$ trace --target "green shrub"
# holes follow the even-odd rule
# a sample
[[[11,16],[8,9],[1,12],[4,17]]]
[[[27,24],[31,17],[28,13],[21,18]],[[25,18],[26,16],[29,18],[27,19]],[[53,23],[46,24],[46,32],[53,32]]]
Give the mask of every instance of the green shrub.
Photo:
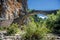
[[[0,31],[8,30],[7,29],[7,27],[0,27]]]
[[[24,29],[26,33],[24,35],[23,39],[26,40],[39,40],[45,36],[49,31],[50,33],[50,30],[45,27],[47,26],[43,25],[40,27],[39,25],[41,24],[38,24],[38,27],[37,24],[33,21],[32,21],[30,22],[25,26],[24,25]],[[45,23],[44,22],[44,24],[45,24]]]
[[[47,28],[49,28],[52,32],[59,33],[60,33],[60,11],[58,11],[55,15],[53,14],[48,15],[48,19],[46,21]]]
[[[20,32],[20,30],[17,24],[12,24],[12,25],[8,27],[7,32],[8,35],[12,35],[16,34]]]

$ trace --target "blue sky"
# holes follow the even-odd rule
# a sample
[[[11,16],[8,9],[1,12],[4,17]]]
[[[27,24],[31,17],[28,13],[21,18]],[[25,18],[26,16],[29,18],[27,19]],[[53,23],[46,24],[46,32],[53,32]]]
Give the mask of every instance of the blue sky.
[[[60,0],[28,0],[28,7],[29,9],[42,10],[53,10],[60,9]]]

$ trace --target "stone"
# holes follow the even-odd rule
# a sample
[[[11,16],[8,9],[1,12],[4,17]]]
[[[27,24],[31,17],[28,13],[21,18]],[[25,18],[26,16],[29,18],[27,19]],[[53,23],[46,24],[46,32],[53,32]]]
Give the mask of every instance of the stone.
[[[13,20],[14,21],[14,19],[16,19],[19,18],[19,20],[18,21],[21,21],[23,17],[21,19],[20,16],[25,16],[27,13],[26,13],[26,9],[27,9],[27,0],[0,0],[0,19],[2,19],[2,20],[0,20],[0,25],[2,25],[2,26],[5,25],[4,23],[8,23],[8,25],[10,20]],[[3,23],[3,21],[6,21]],[[12,23],[12,21],[11,22],[10,24]],[[5,19],[5,20],[4,20]],[[9,20],[9,21],[8,20]],[[2,24],[1,23],[2,23]],[[2,25],[3,24],[3,25]]]

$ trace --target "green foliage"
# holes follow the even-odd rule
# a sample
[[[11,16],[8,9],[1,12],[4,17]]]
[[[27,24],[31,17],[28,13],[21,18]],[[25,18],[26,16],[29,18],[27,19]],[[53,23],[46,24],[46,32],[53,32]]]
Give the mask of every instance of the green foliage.
[[[17,24],[13,24],[7,28],[7,33],[8,35],[12,35],[16,34],[20,32],[20,29],[19,29]]]
[[[21,30],[20,29],[18,26],[18,24],[14,24],[14,23],[8,27],[0,27],[0,31],[7,31],[7,35],[12,35],[19,34]]]
[[[45,35],[50,32],[55,32],[53,31],[58,32],[60,32],[60,11],[58,11],[57,14],[51,14],[46,16],[49,18],[45,19],[41,19],[36,16],[34,16],[30,17],[31,21],[32,22],[30,22],[26,25],[24,29],[25,29],[26,33],[24,36],[25,40],[39,40],[45,36],[43,35]]]
[[[25,33],[23,36],[23,39],[26,40],[39,40],[43,38],[44,36],[50,32],[59,32],[60,34],[60,11],[58,11],[56,15],[54,14],[47,15],[47,19],[42,19],[37,17],[37,15],[33,16],[30,16],[30,20],[31,19],[29,23],[28,24],[23,26],[23,29]],[[13,35],[19,33],[20,33],[20,28],[19,30],[18,24],[13,24],[7,28],[5,27],[0,27],[0,30],[7,30],[7,34],[9,35]],[[31,9],[30,11],[32,11]]]
[[[48,19],[46,21],[47,29],[48,27],[51,31],[52,29],[52,33],[53,31],[58,32],[60,28],[60,11],[58,11],[55,16],[54,14],[48,15]]]
[[[7,29],[7,27],[0,27],[0,31],[8,30]]]
[[[37,22],[35,23],[34,19],[31,17],[29,17],[33,20],[31,21],[25,26],[24,25],[24,29],[26,33],[25,35],[24,33],[24,39],[27,40],[39,40],[45,36],[46,34],[50,32],[50,30],[46,28],[46,25],[44,21],[43,25],[39,26],[41,25]]]

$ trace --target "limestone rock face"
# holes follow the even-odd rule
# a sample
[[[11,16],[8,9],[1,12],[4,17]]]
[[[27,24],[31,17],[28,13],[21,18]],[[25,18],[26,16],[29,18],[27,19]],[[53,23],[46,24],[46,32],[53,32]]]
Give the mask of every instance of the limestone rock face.
[[[19,20],[21,20],[22,17],[20,18],[20,16],[23,16],[26,15],[27,13],[26,13],[26,9],[27,9],[27,0],[0,0],[0,24],[1,24],[1,22],[5,21],[5,20],[10,20],[11,22],[10,24],[14,21],[14,19],[16,19],[16,18],[20,18]],[[13,21],[11,21],[12,19]],[[5,19],[5,20],[2,19]],[[9,21],[8,22],[9,23]],[[3,23],[2,23],[4,25]],[[6,21],[7,22],[7,21]]]

